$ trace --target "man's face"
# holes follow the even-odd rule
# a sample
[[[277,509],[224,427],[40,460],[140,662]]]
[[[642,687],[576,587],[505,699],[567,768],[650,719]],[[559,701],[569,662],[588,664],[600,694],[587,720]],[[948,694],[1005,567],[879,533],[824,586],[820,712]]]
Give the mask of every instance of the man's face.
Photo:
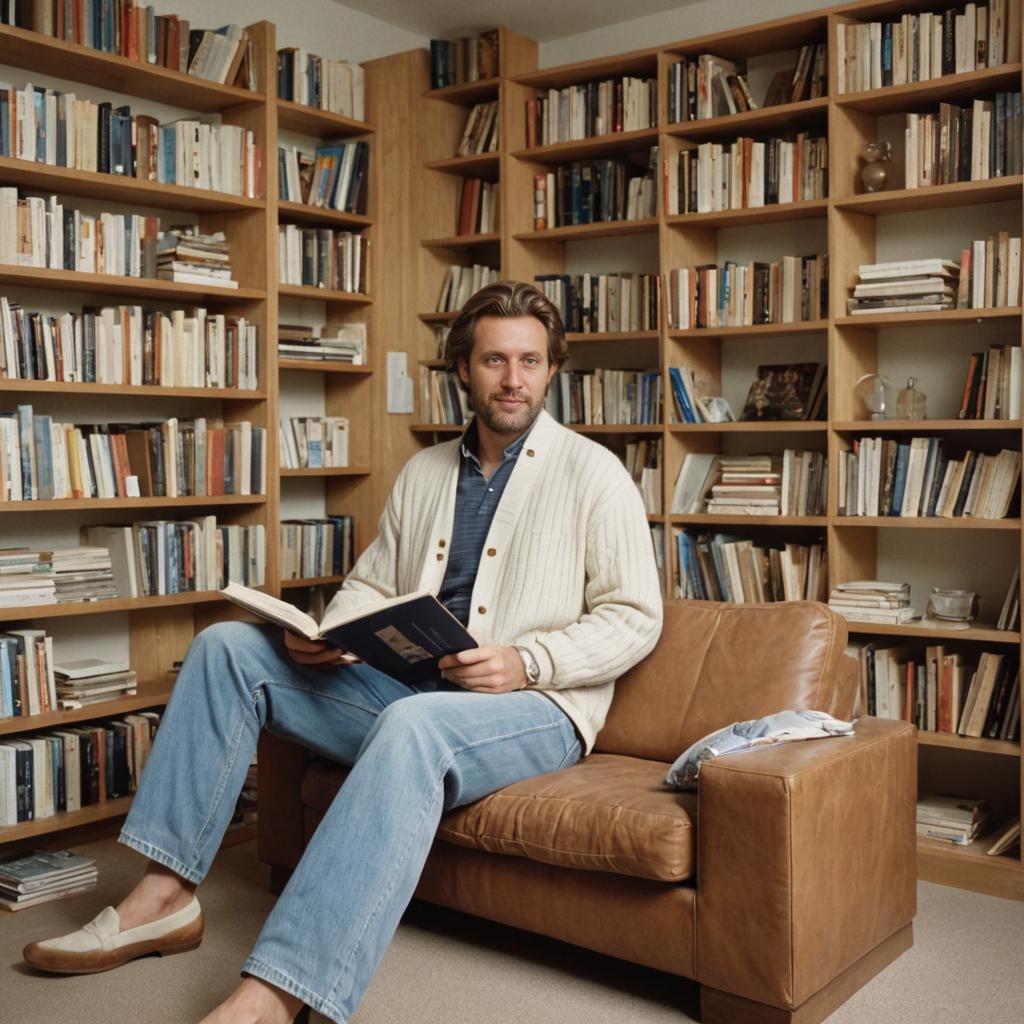
[[[548,339],[544,324],[532,317],[509,318],[484,317],[476,322],[473,347],[468,361],[459,360],[459,375],[469,389],[469,404],[484,425],[496,433],[517,436],[527,430],[541,410],[547,386],[556,369],[548,360]]]

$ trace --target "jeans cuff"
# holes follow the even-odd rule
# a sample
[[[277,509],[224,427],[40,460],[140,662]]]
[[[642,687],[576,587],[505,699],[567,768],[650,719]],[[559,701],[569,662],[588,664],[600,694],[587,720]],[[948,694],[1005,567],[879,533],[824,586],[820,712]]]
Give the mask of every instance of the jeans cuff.
[[[249,957],[242,966],[242,973],[257,977],[303,1000],[306,1005],[331,1019],[336,1024],[347,1024],[348,1019],[342,1010],[330,1001],[319,996],[285,973],[260,961],[254,957]]]
[[[120,843],[159,863],[173,871],[186,881],[198,885],[203,881],[204,874],[188,867],[172,855],[150,843],[136,837],[122,829],[118,837]]]

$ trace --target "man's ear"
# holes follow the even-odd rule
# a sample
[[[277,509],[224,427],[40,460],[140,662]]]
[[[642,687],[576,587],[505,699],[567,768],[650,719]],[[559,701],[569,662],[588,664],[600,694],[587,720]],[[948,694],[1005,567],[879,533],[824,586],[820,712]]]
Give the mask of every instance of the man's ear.
[[[457,368],[461,381],[468,386],[469,380],[469,373],[467,360],[463,357],[460,356],[457,360]]]

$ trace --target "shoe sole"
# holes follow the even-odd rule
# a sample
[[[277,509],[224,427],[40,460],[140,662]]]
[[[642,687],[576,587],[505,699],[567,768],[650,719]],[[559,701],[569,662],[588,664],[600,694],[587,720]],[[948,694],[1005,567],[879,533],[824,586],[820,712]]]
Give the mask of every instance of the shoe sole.
[[[26,946],[23,952],[24,960],[31,966],[49,973],[74,975],[100,973],[114,969],[139,958],[152,955],[169,956],[194,950],[201,944],[204,927],[202,914],[196,920],[183,927],[158,938],[131,944],[111,950],[101,950],[85,953],[77,953],[47,949],[35,943]]]

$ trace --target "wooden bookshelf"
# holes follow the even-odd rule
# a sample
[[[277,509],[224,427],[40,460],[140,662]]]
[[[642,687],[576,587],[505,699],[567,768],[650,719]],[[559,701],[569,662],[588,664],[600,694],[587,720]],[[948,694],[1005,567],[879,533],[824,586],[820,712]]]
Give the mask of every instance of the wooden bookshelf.
[[[841,94],[833,100],[837,107],[875,114],[899,113],[932,102],[966,100],[991,91],[1020,88],[1022,67],[1018,63],[905,84],[861,92]]]
[[[166,704],[170,696],[169,692],[122,697],[94,704],[78,709],[49,712],[30,716],[5,719],[0,719],[0,737],[13,735],[28,730],[59,728],[97,718],[105,718],[133,713],[140,710],[161,707]]]
[[[1024,177],[1020,175],[977,181],[970,181],[916,188],[907,188],[875,193],[867,193],[833,200],[833,206],[838,209],[879,216],[963,206],[970,206],[1020,199],[1024,181]]]
[[[304,105],[291,101],[278,98],[276,102],[278,130],[294,131],[304,135],[320,137],[344,138],[370,135],[374,129],[369,123],[351,118],[341,114]]]
[[[20,840],[44,836],[55,832],[125,816],[131,807],[132,796],[124,796],[89,805],[76,811],[62,812],[52,816],[18,824],[13,826],[0,827],[0,846]]]
[[[642,234],[656,234],[658,230],[658,221],[654,217],[640,219],[589,223],[522,232],[514,236],[515,240],[534,242],[561,242],[605,238],[623,237]]]
[[[345,577],[342,575],[328,576],[304,578],[282,579],[281,584],[282,590],[325,585],[336,585],[342,583]]]
[[[424,166],[428,169],[464,177],[481,178],[487,180],[495,180],[499,172],[499,156],[497,152],[458,156],[425,162]]]
[[[826,216],[829,206],[829,199],[820,199],[785,203],[772,204],[763,206],[698,213],[672,214],[665,217],[666,224],[695,227],[729,227],[750,226],[813,218],[822,218]]]
[[[277,204],[279,218],[284,222],[336,228],[338,230],[361,230],[370,226],[373,221],[366,215],[308,205],[303,203],[279,200]]]
[[[368,305],[374,300],[367,294],[342,291],[311,286],[279,284],[277,290],[280,297],[302,299],[321,302],[340,303],[351,305]]]
[[[429,89],[424,95],[432,99],[463,106],[494,99],[498,94],[501,79],[496,77],[470,82],[434,89]]]
[[[138,396],[158,398],[215,398],[225,401],[250,401],[267,399],[267,391],[263,388],[254,389],[187,387],[172,387],[153,385],[108,384],[0,378],[0,393],[7,392],[52,394],[111,396]]]
[[[124,598],[75,603],[26,606],[0,606],[0,623],[72,617],[123,612],[132,612],[219,602],[222,600],[216,591],[190,591],[182,593],[150,597]]]
[[[355,365],[348,363],[329,360],[295,359],[278,359],[278,369],[286,371],[314,372],[328,374],[338,374],[354,376],[371,376],[374,370],[368,365]]]
[[[657,127],[626,132],[618,132],[566,143],[550,144],[519,150],[513,153],[515,158],[546,163],[559,163],[608,157],[612,155],[641,150],[657,144],[659,135]]]
[[[670,123],[665,129],[665,134],[676,137],[705,139],[728,138],[750,132],[767,133],[801,128],[823,120],[827,114],[829,103],[827,96],[773,106],[752,111],[709,118]]]
[[[280,475],[287,478],[296,477],[316,478],[320,477],[365,476],[371,472],[370,467],[366,466],[348,466],[344,467],[287,468],[280,469]]]

